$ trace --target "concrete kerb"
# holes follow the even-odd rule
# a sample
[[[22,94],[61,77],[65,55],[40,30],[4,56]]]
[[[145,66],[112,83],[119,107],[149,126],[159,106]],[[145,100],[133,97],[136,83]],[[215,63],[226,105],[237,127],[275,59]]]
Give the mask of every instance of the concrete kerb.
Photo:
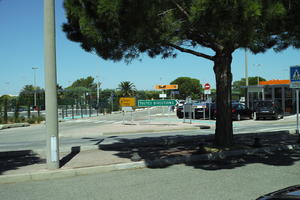
[[[30,124],[28,123],[15,123],[13,124],[1,124],[0,126],[0,130],[3,129],[14,128],[19,127],[23,127],[30,126]]]
[[[114,171],[118,170],[135,169],[142,168],[146,167],[146,166],[143,161],[138,162],[128,163],[122,164],[118,164],[102,166],[89,167],[72,169],[60,169],[53,171],[55,170],[47,170],[40,172],[30,173],[15,175],[6,175],[0,176],[0,184],[18,183],[19,182],[34,181],[49,180],[54,179],[71,177],[83,175],[88,175],[97,173]]]
[[[88,175],[98,173],[108,172],[112,171],[123,170],[135,169],[149,167],[160,167],[166,165],[172,165],[176,164],[185,163],[204,161],[210,161],[224,159],[227,157],[237,156],[244,155],[252,155],[256,153],[289,150],[300,149],[300,144],[293,145],[279,145],[272,147],[268,147],[246,150],[238,150],[215,153],[212,153],[200,155],[192,155],[161,159],[157,159],[152,161],[142,161],[102,166],[87,167],[72,169],[61,169],[54,171],[50,170],[46,170],[41,172],[21,174],[17,175],[6,175],[0,176],[0,184],[5,184],[21,182],[30,181],[37,181],[54,179],[71,177],[83,175]]]

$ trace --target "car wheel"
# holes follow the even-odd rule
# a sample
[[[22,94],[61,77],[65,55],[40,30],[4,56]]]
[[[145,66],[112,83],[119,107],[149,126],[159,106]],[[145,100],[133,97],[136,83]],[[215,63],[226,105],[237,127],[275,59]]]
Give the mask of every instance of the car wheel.
[[[278,120],[278,114],[275,114],[274,119],[277,120]]]
[[[283,119],[284,117],[283,113],[280,117],[280,119]]]

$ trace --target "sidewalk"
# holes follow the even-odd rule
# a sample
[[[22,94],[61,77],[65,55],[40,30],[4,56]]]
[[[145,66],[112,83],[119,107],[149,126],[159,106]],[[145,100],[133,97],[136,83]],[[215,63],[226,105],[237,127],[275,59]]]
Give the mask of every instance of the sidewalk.
[[[296,143],[298,136],[287,131],[282,131],[278,132],[249,134],[241,134],[233,136],[237,145],[230,149],[218,149],[213,144],[213,135],[200,135],[174,136],[174,135],[158,137],[144,137],[129,139],[111,137],[110,140],[95,140],[96,145],[86,151],[84,147],[73,147],[67,152],[61,152],[60,155],[61,168],[57,170],[48,170],[45,161],[45,156],[32,151],[25,151],[13,152],[14,157],[10,152],[0,153],[0,183],[8,183],[33,180],[40,180],[67,177],[123,169],[130,169],[148,167],[166,167],[175,164],[187,164],[193,162],[199,162],[205,160],[211,160],[222,159],[232,156],[250,155],[262,152],[266,153],[273,151],[299,149],[300,145]],[[254,144],[255,138],[259,138],[261,144]],[[161,124],[160,125],[155,128],[159,128]]]

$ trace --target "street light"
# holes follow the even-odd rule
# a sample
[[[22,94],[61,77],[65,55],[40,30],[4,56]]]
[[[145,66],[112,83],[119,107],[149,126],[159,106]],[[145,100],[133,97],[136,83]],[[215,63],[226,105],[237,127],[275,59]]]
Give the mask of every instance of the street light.
[[[99,109],[99,100],[100,92],[99,94],[100,85],[99,80],[99,76],[96,76],[97,82],[97,109]]]
[[[258,70],[261,65],[262,64],[254,64],[253,65],[253,66],[258,67]],[[259,73],[258,71],[257,80],[257,85],[259,85]]]
[[[37,71],[38,67],[32,67],[32,68],[34,72],[34,107],[35,109],[37,104],[36,101],[36,69]]]
[[[249,86],[248,77],[248,59],[247,54],[247,50],[245,47],[245,74],[246,86],[247,90],[245,91],[247,91],[246,96],[247,107],[249,108],[249,93],[248,89],[249,91],[248,84]]]

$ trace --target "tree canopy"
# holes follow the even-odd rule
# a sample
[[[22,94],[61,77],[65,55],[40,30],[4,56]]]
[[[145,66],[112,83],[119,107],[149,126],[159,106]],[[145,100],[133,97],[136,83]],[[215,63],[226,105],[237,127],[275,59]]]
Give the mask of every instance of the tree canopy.
[[[136,89],[134,84],[132,82],[128,81],[124,81],[120,83],[118,87],[119,91],[121,96],[125,97],[129,97],[134,96],[135,92],[136,94]]]
[[[177,84],[179,93],[176,97],[180,99],[187,99],[185,98],[189,96],[193,99],[199,99],[202,87],[201,83],[200,85],[200,80],[194,78],[186,77],[178,77],[178,78],[171,82],[170,84]]]
[[[87,88],[89,90],[96,90],[97,86],[96,82],[95,84],[94,82],[94,78],[91,76],[86,77],[88,78],[81,78],[73,82],[71,86],[68,88],[77,88],[75,87]]]
[[[216,144],[223,146],[229,146],[233,144],[233,134],[231,116],[231,89],[232,75],[231,71],[232,53],[238,48],[246,48],[255,53],[263,52],[272,47],[279,49],[290,45],[294,35],[292,25],[296,23],[297,9],[292,12],[290,8],[294,6],[299,8],[299,4],[294,0],[286,1],[280,0],[153,0],[141,1],[137,0],[65,0],[64,5],[68,21],[63,26],[63,30],[69,39],[80,43],[84,50],[95,53],[102,58],[117,61],[124,60],[128,62],[139,57],[142,53],[147,53],[151,58],[160,55],[164,58],[175,57],[178,51],[191,54],[212,61],[215,74],[217,95],[216,100],[217,104],[216,125]],[[211,55],[203,52],[201,47],[208,48],[215,53]],[[289,17],[293,19],[291,26],[286,21]]]
[[[242,80],[235,81],[233,82],[232,87],[234,91],[239,93],[240,95],[245,96],[245,89],[241,88],[241,86],[245,86],[246,84],[246,79],[244,78],[240,79]],[[251,85],[258,85],[258,80],[261,81],[266,81],[266,79],[265,78],[256,76],[257,77],[249,77],[248,80],[248,84]]]

